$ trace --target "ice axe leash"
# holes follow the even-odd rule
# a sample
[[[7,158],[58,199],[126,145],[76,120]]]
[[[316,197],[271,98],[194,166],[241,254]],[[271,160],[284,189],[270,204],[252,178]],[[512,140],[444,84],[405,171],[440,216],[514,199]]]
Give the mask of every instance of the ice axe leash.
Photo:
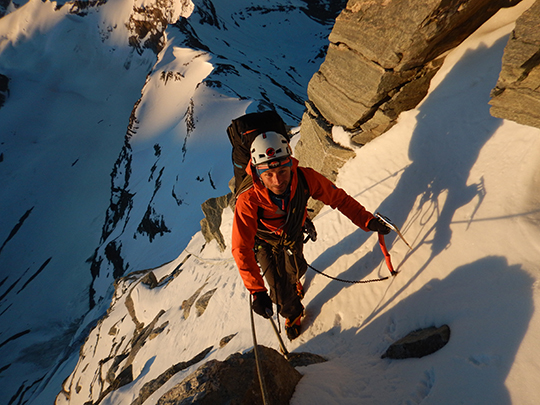
[[[384,235],[378,232],[378,239],[380,247],[385,258],[386,263],[389,270],[392,276],[394,276],[398,274],[394,269],[392,264],[390,255],[386,246]],[[359,280],[355,281],[351,280],[346,280],[330,276],[308,264],[306,265],[316,272],[324,276],[337,281],[354,284],[357,283],[369,283],[387,280],[390,277],[384,277],[375,279],[365,280]],[[391,222],[389,218],[377,212],[375,216],[378,219],[392,230],[396,232],[409,248],[412,249],[411,247],[404,238],[401,232],[397,226]]]

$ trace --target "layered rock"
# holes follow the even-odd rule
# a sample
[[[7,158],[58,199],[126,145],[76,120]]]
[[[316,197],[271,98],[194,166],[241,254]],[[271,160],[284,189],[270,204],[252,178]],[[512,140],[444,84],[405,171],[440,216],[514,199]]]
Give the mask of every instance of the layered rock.
[[[157,403],[161,405],[167,405],[188,403],[207,404],[262,404],[263,400],[258,376],[256,370],[256,363],[253,350],[245,354],[235,353],[223,362],[215,360],[208,361],[195,372],[162,396]],[[301,377],[300,373],[290,365],[284,357],[274,350],[263,346],[259,346],[262,371],[269,402],[277,405],[289,403],[296,386]]]
[[[491,94],[491,114],[495,117],[512,120],[525,125],[540,127],[540,29],[540,2],[536,1],[529,9],[522,14],[516,22],[516,25],[505,49],[501,72],[497,83]]]
[[[202,210],[205,216],[201,221],[201,229],[206,241],[209,242],[215,239],[217,241],[219,248],[223,251],[226,249],[227,245],[220,230],[222,216],[224,208],[231,207],[234,202],[234,195],[230,193],[227,195],[209,199],[201,205]]]
[[[322,154],[313,150],[313,145],[331,144],[329,130],[333,125],[343,127],[351,132],[351,141],[356,145],[363,145],[391,128],[401,112],[414,108],[427,94],[430,82],[442,63],[445,52],[457,46],[501,8],[516,5],[521,0],[429,0],[424,2],[376,0],[350,0],[339,16],[329,37],[330,43],[325,61],[309,83],[308,92],[310,102],[302,121],[302,143],[297,148],[297,155],[304,164],[309,164],[332,179],[340,166],[328,169],[327,162],[335,156],[345,156],[337,147],[326,148]]]

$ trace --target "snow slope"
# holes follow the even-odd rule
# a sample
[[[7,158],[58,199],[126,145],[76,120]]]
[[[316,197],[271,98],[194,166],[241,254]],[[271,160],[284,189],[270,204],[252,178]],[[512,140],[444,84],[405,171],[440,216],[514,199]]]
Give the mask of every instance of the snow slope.
[[[537,244],[540,209],[537,193],[539,178],[540,130],[489,116],[489,93],[497,81],[501,57],[514,20],[532,2],[528,1],[513,9],[501,11],[468,40],[450,53],[432,84],[429,95],[415,110],[402,114],[396,127],[359,150],[340,172],[337,183],[373,212],[380,211],[391,218],[402,230],[413,250],[391,234],[386,240],[399,275],[391,280],[367,284],[343,284],[309,271],[305,278],[307,315],[303,335],[287,345],[290,351],[309,351],[329,358],[328,362],[299,369],[303,376],[293,398],[292,404],[459,404],[537,404],[540,394],[534,385],[540,373],[536,343],[540,335],[540,322],[534,309],[540,299],[537,264],[540,254]],[[198,231],[170,262],[152,270],[161,284],[151,289],[141,282],[148,270],[119,279],[108,315],[88,332],[96,313],[90,313],[73,339],[87,339],[80,352],[61,359],[53,357],[47,377],[18,394],[6,382],[17,381],[9,368],[2,370],[3,399],[50,404],[65,377],[71,373],[64,385],[73,405],[96,399],[108,383],[100,384],[104,358],[126,351],[138,324],[156,324],[156,336],[118,366],[132,360],[134,381],[103,397],[102,404],[131,404],[142,387],[174,364],[186,362],[208,349],[204,359],[224,359],[233,352],[249,350],[252,346],[247,294],[228,251],[220,252],[215,241],[207,245]],[[331,275],[350,280],[369,279],[389,274],[374,235],[360,231],[338,212],[325,208],[315,220],[320,239],[306,245],[306,258],[312,266]],[[395,361],[379,359],[389,344],[417,328],[448,324],[452,331],[450,342],[440,351],[424,358]],[[257,102],[223,97],[216,88],[200,90],[196,99],[203,106],[197,120],[204,123],[197,137],[189,139],[204,148],[204,134],[216,132],[214,116],[237,116]],[[198,362],[176,374],[143,402],[149,405],[202,364]],[[258,344],[279,347],[267,320],[256,318]],[[232,211],[224,214],[222,229],[226,241],[230,238]],[[151,129],[164,124],[156,113],[143,121]],[[202,76],[211,61],[203,60],[191,74]],[[147,261],[132,259],[130,270],[145,270]],[[178,59],[194,51],[177,46],[171,49]],[[154,244],[139,254],[162,254]],[[5,350],[10,348],[9,333],[1,332]],[[206,295],[208,302],[204,310],[195,304]],[[229,343],[220,348],[220,339],[233,336]],[[341,129],[335,128],[335,138],[344,139]],[[68,403],[66,395],[60,394],[57,403]],[[213,157],[213,149],[205,149],[204,158]],[[152,140],[141,139],[152,150]]]
[[[0,73],[10,78],[8,99],[0,111],[0,296],[0,403],[25,402],[45,388],[48,404],[59,390],[61,381],[72,371],[82,341],[109,306],[115,278],[131,271],[158,266],[175,259],[199,229],[203,215],[199,205],[207,198],[226,193],[231,172],[229,145],[224,131],[230,120],[251,109],[275,105],[290,125],[297,124],[303,110],[307,82],[322,60],[331,24],[332,7],[321,0],[321,7],[310,7],[303,1],[267,1],[263,8],[245,0],[218,2],[178,0],[156,2],[176,19],[180,15],[191,16],[166,29],[167,47],[157,56],[149,49],[130,47],[127,27],[135,20],[151,20],[154,3],[128,0],[112,0],[87,6],[83,3],[29,1],[17,8],[9,6],[9,13],[0,19]],[[299,29],[307,38],[300,40]]]
[[[395,128],[358,151],[356,158],[344,165],[337,182],[370,209],[383,211],[399,225],[414,249],[410,252],[403,242],[390,237],[392,258],[401,274],[390,281],[368,284],[343,284],[309,272],[306,278],[306,328],[301,337],[288,345],[290,351],[310,351],[330,358],[328,362],[300,369],[304,375],[295,392],[292,404],[422,403],[427,404],[512,404],[536,404],[540,398],[534,386],[539,370],[535,344],[540,332],[534,304],[539,299],[536,263],[539,252],[534,242],[538,240],[536,188],[540,130],[490,117],[488,107],[489,93],[497,79],[503,49],[512,26],[506,22],[503,12],[452,53],[434,81],[429,96],[416,110],[403,114]],[[145,309],[147,323],[164,308],[159,322],[167,325],[162,333],[137,354],[136,380],[105,399],[104,403],[130,403],[138,394],[140,388],[172,364],[190,359],[207,348],[211,348],[205,359],[223,359],[235,351],[247,350],[252,346],[246,296],[228,252],[221,254],[214,243],[204,247],[199,233],[176,261],[155,271],[158,280],[170,277],[182,262],[180,274],[156,293],[135,282],[130,283],[138,315]],[[388,273],[374,236],[363,233],[337,212],[326,209],[315,220],[320,237],[317,243],[306,245],[306,258],[316,268],[346,280],[371,279]],[[452,331],[450,342],[440,351],[424,358],[398,361],[379,359],[390,344],[414,329],[448,324]],[[178,305],[199,290],[201,296],[216,289],[204,314],[186,314]],[[268,321],[260,318],[255,321],[259,343],[278,348]],[[152,403],[201,364],[197,363],[174,376],[144,403]],[[97,342],[97,334],[93,334],[84,351],[110,350],[112,342]],[[117,316],[105,319],[100,329],[107,330],[109,324],[119,325],[122,305],[116,304]],[[72,377],[82,376],[79,370],[92,369],[95,359],[81,361]],[[230,234],[231,216],[227,212],[222,228],[226,238]],[[223,349],[216,344],[222,337],[236,334]]]

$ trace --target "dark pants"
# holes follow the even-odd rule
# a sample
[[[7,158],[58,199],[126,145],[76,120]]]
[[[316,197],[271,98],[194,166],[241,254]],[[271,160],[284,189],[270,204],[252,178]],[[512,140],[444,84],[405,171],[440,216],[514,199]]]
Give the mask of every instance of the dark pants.
[[[296,282],[306,273],[307,267],[307,263],[303,255],[303,244],[301,239],[296,244],[297,253],[290,255],[283,250],[274,255],[272,246],[264,242],[260,243],[256,256],[270,290],[270,296],[272,300],[278,307],[278,313],[285,318],[293,320],[300,316],[304,308],[297,293]]]

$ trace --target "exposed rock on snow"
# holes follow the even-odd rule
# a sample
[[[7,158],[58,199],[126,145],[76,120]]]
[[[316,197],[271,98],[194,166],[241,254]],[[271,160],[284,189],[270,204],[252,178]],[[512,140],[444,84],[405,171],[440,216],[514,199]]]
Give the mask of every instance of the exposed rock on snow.
[[[63,390],[57,397],[57,403],[77,403],[81,396],[88,395],[87,399],[81,400],[86,403],[99,404],[109,395],[120,388],[133,382],[139,371],[133,368],[137,356],[147,343],[166,331],[169,326],[169,321],[160,320],[167,311],[162,309],[154,315],[136,300],[140,295],[151,294],[151,290],[166,286],[179,272],[180,263],[169,275],[158,281],[153,271],[142,271],[133,273],[116,281],[115,295],[109,310],[88,337],[80,353],[79,363],[71,377],[64,382]],[[188,360],[179,362],[166,369],[157,377],[145,383],[139,391],[139,395],[133,404],[141,404],[153,393],[177,373],[203,360],[214,347],[210,346]],[[206,283],[194,293],[185,309],[189,315],[189,309],[194,302],[199,317],[203,314],[216,289],[210,290],[197,300]],[[104,359],[94,359],[94,353],[101,350],[109,354]]]
[[[414,331],[410,333],[390,346],[381,358],[401,359],[412,358],[420,358],[433,353],[439,350],[447,344],[450,338],[450,329],[448,325],[442,325],[444,326],[426,328]]]
[[[146,399],[152,394],[165,384],[171,377],[180,371],[185,369],[190,366],[197,363],[205,358],[207,354],[211,351],[213,347],[209,347],[200,353],[192,359],[186,362],[181,362],[176,364],[172,366],[163,373],[157,378],[152,380],[147,383],[141,388],[139,392],[139,397],[130,405],[138,405],[143,404]]]
[[[6,99],[9,94],[9,77],[6,76],[2,74],[0,74],[0,108],[2,107]]]
[[[307,352],[292,352],[294,353],[289,353],[288,358],[289,363],[294,367],[303,367],[308,366],[314,364],[325,362],[327,361],[327,359],[319,355]]]
[[[227,248],[226,243],[220,231],[221,221],[223,210],[235,202],[232,193],[227,194],[227,195],[209,199],[201,205],[202,210],[205,216],[205,218],[201,220],[201,229],[206,241],[208,243],[215,239],[222,252]]]
[[[492,106],[490,112],[495,117],[512,120],[525,125],[540,127],[540,29],[540,2],[536,1],[516,22],[516,26],[505,49],[502,68],[496,87],[492,90],[490,103]]]
[[[235,353],[223,362],[212,360],[206,363],[195,372],[160,398],[157,404],[166,405],[195,403],[203,405],[226,404],[248,405],[263,403],[253,349],[246,354]],[[297,383],[301,378],[301,374],[288,363],[286,359],[274,350],[263,346],[259,346],[264,379],[269,401],[274,404],[284,404],[289,403]]]

